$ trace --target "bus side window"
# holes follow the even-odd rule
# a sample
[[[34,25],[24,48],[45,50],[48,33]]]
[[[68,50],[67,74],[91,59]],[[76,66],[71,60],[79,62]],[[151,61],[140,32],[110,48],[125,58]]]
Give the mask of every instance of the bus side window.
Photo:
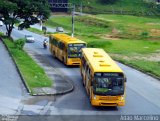
[[[58,48],[61,49],[61,42],[58,43]]]
[[[91,72],[89,66],[88,68],[87,74],[89,81],[91,78]]]
[[[82,57],[82,67],[85,68],[85,62],[86,64],[84,57]]]
[[[58,43],[56,39],[53,39],[53,43],[56,47],[58,44]]]
[[[85,60],[84,58],[84,60],[83,67],[86,74],[86,72],[87,64]]]
[[[53,43],[53,40],[51,36],[49,38],[49,42],[50,44]]]
[[[86,62],[85,65],[85,72],[87,75],[88,66]]]
[[[65,50],[65,44],[63,42],[62,45],[63,50]]]
[[[55,45],[55,41],[53,37],[52,42],[52,44]]]
[[[62,50],[63,50],[65,46],[64,43],[60,42],[59,41],[59,46],[58,47]]]
[[[90,78],[90,70],[88,65],[87,64],[86,73],[87,77]]]

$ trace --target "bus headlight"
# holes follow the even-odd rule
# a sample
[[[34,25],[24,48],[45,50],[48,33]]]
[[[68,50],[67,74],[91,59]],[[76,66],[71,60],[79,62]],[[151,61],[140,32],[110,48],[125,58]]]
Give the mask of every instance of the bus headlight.
[[[124,100],[124,96],[121,96],[121,101]]]

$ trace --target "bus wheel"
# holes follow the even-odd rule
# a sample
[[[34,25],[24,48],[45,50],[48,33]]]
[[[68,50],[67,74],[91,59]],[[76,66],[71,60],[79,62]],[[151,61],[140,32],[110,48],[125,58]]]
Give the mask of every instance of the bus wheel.
[[[83,86],[85,86],[84,83],[83,78],[82,81]]]
[[[55,51],[53,51],[52,54],[55,59]]]
[[[63,56],[62,61],[65,65],[66,64],[65,61],[64,57]]]
[[[84,87],[85,87],[85,83],[83,75],[82,77],[82,82]]]

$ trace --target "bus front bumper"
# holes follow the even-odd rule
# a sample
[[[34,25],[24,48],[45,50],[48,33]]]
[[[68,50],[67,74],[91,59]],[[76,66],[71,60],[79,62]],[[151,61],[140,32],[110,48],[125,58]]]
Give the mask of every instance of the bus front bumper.
[[[118,100],[119,101],[114,101],[100,100],[92,100],[91,103],[93,106],[124,106],[125,105],[125,101],[124,100],[120,101]]]
[[[81,63],[81,62],[80,58],[68,58],[67,65],[80,65]]]

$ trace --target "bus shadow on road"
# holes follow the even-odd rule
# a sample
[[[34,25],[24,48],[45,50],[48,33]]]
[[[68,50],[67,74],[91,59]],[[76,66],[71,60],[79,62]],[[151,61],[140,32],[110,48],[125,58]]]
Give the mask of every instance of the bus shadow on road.
[[[107,106],[109,107],[105,106],[107,107],[101,106],[103,107],[93,107],[94,110],[99,111],[118,111],[118,107],[114,106]]]

